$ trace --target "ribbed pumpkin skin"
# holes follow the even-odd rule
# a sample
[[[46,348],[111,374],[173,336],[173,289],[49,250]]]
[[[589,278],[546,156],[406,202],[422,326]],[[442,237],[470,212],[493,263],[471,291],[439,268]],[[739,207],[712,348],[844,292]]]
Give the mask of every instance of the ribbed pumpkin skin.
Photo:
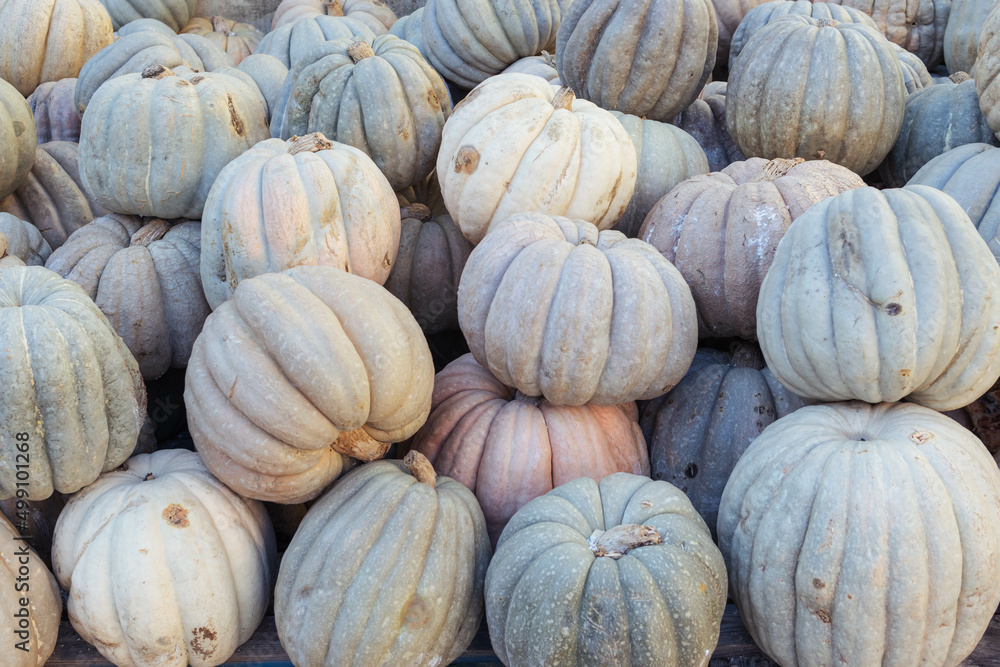
[[[786,15],[800,15],[818,19],[829,19],[844,23],[857,23],[877,28],[874,20],[863,11],[849,7],[842,7],[837,4],[822,1],[812,2],[808,0],[772,0],[752,8],[740,22],[732,38],[728,61],[729,69],[734,69],[736,59],[754,34],[774,20]]]
[[[422,36],[422,20],[424,7],[420,7],[411,14],[398,18],[390,28],[389,33],[407,41],[414,45],[423,54],[425,51]]]
[[[659,121],[641,119],[636,116],[612,111],[631,138],[637,154],[637,173],[636,186],[627,209],[614,228],[630,237],[637,237],[645,217],[659,200],[680,183],[695,176],[709,174],[708,160],[705,152],[694,138],[682,129]]]
[[[735,162],[719,172],[694,177],[675,187],[652,208],[637,237],[652,245],[679,270],[690,288],[698,311],[699,336],[705,338],[724,338],[736,336],[753,341],[757,334],[756,308],[761,283],[770,266],[779,242],[791,223],[817,202],[847,190],[864,186],[862,179],[847,169],[824,160],[807,162],[753,158],[742,162]]]
[[[789,391],[778,382],[766,367],[755,345],[740,344],[733,355],[706,347],[699,349],[687,374],[675,388],[662,396],[642,404],[639,423],[650,450],[652,478],[669,482],[683,491],[710,528],[714,536],[720,500],[727,481],[738,460],[751,443],[768,425],[803,406],[807,401]]]
[[[243,281],[232,298],[210,315],[194,346],[186,376],[185,400],[191,434],[209,469],[240,495],[282,503],[297,503],[314,498],[342,471],[347,453],[360,458],[358,449],[378,447],[372,458],[384,453],[390,443],[404,441],[416,432],[430,411],[434,371],[430,352],[420,328],[405,306],[378,284],[331,267],[301,266]]]
[[[971,72],[977,58],[978,43],[983,26],[996,3],[977,0],[952,0],[949,16],[943,39],[943,56],[949,72]]]
[[[423,44],[420,49],[432,66],[446,79],[466,88],[470,89],[522,58],[556,50],[556,35],[563,17],[563,5],[557,0],[487,0],[477,3],[466,3],[459,0],[427,0],[421,20]]]
[[[71,142],[50,142],[36,147],[34,164],[23,183],[14,193],[0,201],[0,209],[30,222],[39,230],[46,241],[54,249],[60,247],[72,233],[98,216],[108,214],[87,192],[82,185],[79,168],[79,145]]]
[[[902,123],[906,93],[898,59],[887,41],[876,30],[861,24],[822,25],[819,21],[800,15],[791,15],[774,20],[753,34],[730,73],[727,92],[727,121],[730,134],[747,157],[825,159],[864,175],[875,169],[894,144]]]
[[[113,214],[95,220],[79,230],[49,258],[47,268],[81,285],[102,311],[133,354],[145,379],[156,379],[171,367],[182,368],[186,366],[195,340],[210,310],[203,293],[198,268],[200,253],[200,223],[182,221],[169,227],[162,219],[145,223],[138,218]]]
[[[574,0],[559,27],[556,57],[563,84],[571,87],[578,96],[591,101],[603,108],[666,122],[694,101],[712,72],[718,44],[718,27],[712,0]]]
[[[220,17],[206,18],[199,17],[191,20],[180,33],[201,36],[216,44],[219,48],[231,57],[235,65],[239,65],[245,58],[254,53],[256,47],[265,34],[251,25]]]
[[[521,508],[505,529],[486,576],[486,609],[492,644],[504,665],[618,665],[679,667],[706,664],[716,645],[726,598],[726,571],[722,556],[712,541],[707,526],[681,492],[670,484],[620,472],[597,482],[584,477],[561,486]],[[662,543],[638,547],[617,560],[607,556],[597,557],[591,547],[593,533],[621,525],[646,525],[662,537]]]
[[[908,185],[925,185],[938,189],[952,197],[966,212],[995,257],[1000,262],[1000,183],[1000,150],[991,144],[979,143],[961,146],[936,157],[919,170],[910,181]]]
[[[298,152],[298,143],[272,139],[263,141],[227,165],[218,176],[209,193],[202,220],[201,277],[206,296],[213,309],[229,298],[241,281],[263,273],[278,272],[297,265],[332,266],[384,284],[397,255],[400,237],[400,216],[395,195],[383,175],[366,155],[352,147],[327,141],[314,152],[307,149]]]
[[[541,55],[525,57],[516,61],[506,68],[502,73],[515,73],[530,74],[541,77],[554,86],[561,86],[561,80],[559,76],[553,56],[547,52],[543,52]]]
[[[82,125],[80,148],[80,169],[83,185],[103,208],[113,212],[170,219],[200,219],[210,187],[225,166],[255,144],[269,137],[264,106],[258,91],[238,78],[221,74],[201,74],[181,67],[158,78],[130,73],[110,80],[94,95]]]
[[[531,211],[589,221],[604,230],[613,226],[626,211],[636,182],[637,161],[634,145],[622,125],[608,112],[585,100],[566,98],[540,77],[523,74],[505,74],[490,78],[458,104],[445,125],[437,165],[438,180],[451,217],[473,244],[478,244],[492,225],[512,215]]]
[[[529,396],[543,396],[554,405],[614,405],[664,394],[682,378],[696,350],[696,313],[691,294],[679,272],[650,245],[612,230],[600,232],[590,223],[532,213],[511,217],[498,225],[471,254],[459,285],[458,305],[460,325],[474,357],[502,382]]]
[[[716,61],[720,66],[730,61],[731,45],[735,34],[748,13],[761,4],[763,0],[712,0],[717,19],[718,29],[718,45]]]
[[[239,71],[243,72],[252,78],[266,101],[268,108],[268,123],[279,100],[282,86],[288,73],[288,68],[276,57],[265,54],[254,54],[243,59],[237,67]]]
[[[1000,374],[1000,302],[995,290],[1000,283],[1000,267],[960,206],[951,197],[924,185],[899,189],[859,188],[820,202],[795,221],[784,236],[761,288],[757,309],[758,337],[769,368],[784,385],[799,395],[826,401],[858,399],[874,403],[905,398],[940,411],[965,406],[983,394]]]
[[[52,252],[50,246],[44,239],[39,231],[29,222],[21,220],[7,213],[0,213],[0,232],[6,237],[8,244],[8,255],[16,256],[29,266],[43,266]]]
[[[275,31],[284,26],[296,23],[303,19],[312,19],[324,16],[347,17],[364,24],[377,35],[386,33],[397,19],[391,8],[380,0],[282,0],[275,10],[270,30]]]
[[[4,364],[0,365],[0,418],[6,424],[23,424],[22,430],[29,433],[29,500],[43,500],[55,492],[72,493],[94,481],[101,472],[114,469],[131,455],[146,413],[146,393],[136,362],[99,309],[79,286],[40,266],[5,268],[0,274],[0,346],[7,351]],[[0,467],[0,499],[16,496],[13,439],[3,453],[4,466]]]
[[[904,79],[904,85],[908,94],[930,86],[936,83],[924,64],[917,56],[907,51],[896,44],[892,44],[893,49],[896,53]]]
[[[266,35],[258,45],[255,54],[271,55],[279,59],[286,68],[291,68],[299,59],[324,42],[340,38],[369,41],[375,38],[375,33],[364,24],[347,17],[317,16],[281,26]]]
[[[695,138],[705,152],[711,172],[721,171],[731,163],[747,159],[730,136],[726,119],[726,85],[723,81],[721,87],[710,91],[707,85],[697,100],[670,121],[670,123],[682,129]]]
[[[52,141],[63,141],[78,142],[81,120],[74,103],[74,96],[77,78],[66,78],[58,81],[42,83],[27,99],[35,122],[38,145]]]
[[[262,503],[241,498],[209,473],[197,454],[186,450],[170,449],[133,457],[70,499],[57,522],[53,547],[53,565],[59,581],[70,594],[67,612],[75,630],[115,665],[145,667],[214,667],[223,663],[253,634],[265,614],[277,563],[274,532]]]
[[[943,40],[953,0],[856,0],[829,0],[836,4],[860,10],[873,18],[878,28],[888,40],[899,45],[918,56],[929,68],[941,62],[943,53]]]
[[[978,60],[970,73],[976,81],[976,91],[979,96],[981,112],[985,115],[992,130],[1000,136],[1000,6],[995,6],[982,26],[978,47]]]
[[[115,30],[119,30],[126,24],[141,19],[155,19],[165,24],[174,31],[180,31],[190,20],[195,11],[199,0],[101,0],[111,17]]]
[[[36,129],[31,109],[22,95],[12,86],[0,78],[0,143],[6,148],[0,155],[0,197],[6,197],[22,184],[31,168],[35,157],[35,145],[37,141]]]
[[[856,403],[805,407],[767,427],[740,459],[723,495],[718,524],[719,541],[730,577],[730,591],[755,642],[781,665],[917,665],[956,666],[975,648],[1000,600],[1000,572],[995,557],[1000,547],[1000,472],[980,440],[947,417],[911,403],[871,405]]]
[[[371,157],[395,190],[404,189],[426,178],[435,168],[443,127],[452,109],[446,84],[413,45],[392,35],[380,35],[370,42],[336,39],[317,46],[300,59],[282,88],[281,98],[271,123],[271,135],[283,139],[318,131],[332,140],[353,146]]]
[[[617,471],[649,475],[649,459],[644,438],[636,422],[637,414],[635,403],[610,406],[585,405],[577,407],[555,406],[543,399],[528,397],[502,384],[469,353],[452,362],[436,376],[430,417],[414,438],[412,447],[426,456],[440,474],[456,479],[475,493],[483,510],[492,543],[496,543],[510,518],[526,503],[573,479],[584,477],[599,480]]]
[[[483,613],[483,584],[491,553],[483,515],[473,495],[462,485],[446,477],[438,477],[434,487],[413,477],[401,461],[377,461],[358,468],[342,479],[310,509],[283,557],[275,591],[275,617],[279,639],[293,662],[300,667],[323,667],[329,665],[448,665],[463,652],[479,628]]]
[[[55,649],[58,636],[62,610],[62,599],[56,580],[30,542],[19,541],[20,533],[6,518],[0,516],[0,607],[4,612],[0,621],[0,629],[9,645],[5,649],[4,667],[42,667]],[[19,626],[20,619],[13,616],[26,609],[30,616],[28,629]],[[21,606],[22,600],[29,602],[26,608]]]

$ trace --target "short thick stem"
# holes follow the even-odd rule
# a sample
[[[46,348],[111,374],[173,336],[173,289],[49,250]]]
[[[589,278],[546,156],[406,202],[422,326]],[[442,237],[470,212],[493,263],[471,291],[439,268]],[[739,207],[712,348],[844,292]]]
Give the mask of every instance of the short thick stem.
[[[544,49],[541,53],[541,56],[546,64],[556,70],[556,63],[552,55],[546,51]]]
[[[333,146],[333,142],[325,137],[322,133],[317,132],[301,136],[296,135],[290,138],[287,142],[289,155],[294,155],[305,152],[310,152],[315,153],[324,150],[330,150]]]
[[[231,24],[227,19],[223,17],[216,16],[211,19],[212,26],[214,31],[226,33],[231,35],[232,34],[230,30]]]
[[[361,39],[352,43],[347,47],[347,52],[354,62],[357,63],[366,58],[374,57],[375,55],[371,45]]]
[[[662,537],[653,527],[635,524],[625,524],[616,526],[606,531],[594,530],[589,539],[589,546],[597,557],[608,557],[617,560],[637,548],[662,543]]]
[[[428,222],[432,217],[432,213],[429,207],[420,203],[414,203],[401,208],[400,211],[400,215],[401,219],[416,219],[422,222]]]
[[[162,219],[153,219],[146,224],[133,234],[130,240],[130,246],[149,246],[150,244],[163,238],[172,226],[172,223]]]
[[[771,182],[786,175],[791,169],[805,161],[802,157],[788,159],[786,158],[777,158],[769,161],[760,168],[748,181],[752,183],[759,182]]]
[[[325,13],[330,16],[344,16],[343,8],[339,0],[329,0],[324,3]]]
[[[404,457],[403,462],[409,471],[419,482],[427,484],[432,487],[436,486],[437,475],[431,463],[423,454],[416,450],[412,450]]]
[[[140,78],[147,79],[154,79],[158,80],[170,76],[175,76],[175,73],[170,69],[160,64],[157,64],[146,67],[143,71]]]
[[[973,78],[969,74],[965,72],[959,71],[960,72],[955,72],[950,75],[949,78],[953,83],[958,84],[962,83]]]
[[[340,453],[362,461],[368,462],[383,458],[392,444],[378,441],[371,437],[365,430],[361,428],[347,432],[342,432],[332,446],[334,450]]]
[[[567,86],[564,86],[558,90],[553,99],[552,104],[556,109],[563,109],[572,111],[573,102],[575,98],[575,94],[571,88]]]

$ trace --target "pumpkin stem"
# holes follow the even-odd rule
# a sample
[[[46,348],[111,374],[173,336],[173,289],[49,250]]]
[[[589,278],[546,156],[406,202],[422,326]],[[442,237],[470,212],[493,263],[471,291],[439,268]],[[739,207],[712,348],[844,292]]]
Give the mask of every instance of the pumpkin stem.
[[[836,27],[841,22],[833,19],[822,18],[818,18],[820,19],[815,19],[818,27],[822,28],[827,27]]]
[[[368,462],[383,458],[388,450],[391,444],[378,441],[371,437],[362,427],[355,430],[341,433],[331,446],[337,452],[360,460],[364,462]]]
[[[432,218],[432,213],[430,208],[421,203],[414,203],[401,208],[400,211],[400,215],[401,219],[413,218],[418,220],[421,222],[426,222]]]
[[[771,160],[766,163],[747,181],[751,183],[760,182],[772,182],[784,176],[793,168],[799,164],[806,162],[802,157],[792,158],[793,159],[779,158]]]
[[[230,30],[230,25],[228,20],[223,17],[215,16],[211,18],[211,23],[214,31],[226,33],[230,35],[234,34]]]
[[[344,16],[343,8],[339,0],[327,0],[324,4],[326,15],[333,16]]]
[[[0,231],[0,259],[8,256],[9,246],[9,242],[6,236]]]
[[[575,98],[575,94],[571,88],[567,86],[563,86],[558,91],[553,98],[552,105],[557,109],[563,109],[572,111],[572,104]]]
[[[431,463],[423,454],[416,450],[412,450],[406,454],[403,460],[404,464],[412,475],[420,482],[427,484],[432,487],[436,486],[437,475]]]
[[[149,246],[150,244],[163,238],[172,226],[172,223],[162,219],[153,219],[134,233],[130,239],[130,246]]]
[[[354,62],[357,63],[366,58],[374,57],[375,54],[370,44],[362,40],[358,40],[350,44],[347,49],[347,52]]]
[[[170,76],[175,76],[174,72],[170,69],[160,64],[155,64],[145,68],[141,74],[141,78],[146,79],[154,79],[158,80]]]
[[[958,84],[962,83],[969,80],[973,78],[969,74],[965,72],[960,71],[950,74],[949,78],[953,83]]]
[[[758,346],[753,343],[737,342],[731,346],[730,350],[732,355],[731,366],[735,368],[748,368],[756,370],[762,370],[765,366],[765,361],[762,352]]]
[[[589,538],[589,545],[596,557],[609,557],[615,560],[619,559],[634,549],[641,547],[662,543],[662,537],[653,527],[635,524],[617,525],[607,531],[595,530]]]
[[[544,60],[545,64],[554,69],[556,69],[556,64],[552,54],[544,50],[541,52],[541,56]]]
[[[318,132],[300,136],[296,135],[287,140],[288,152],[291,156],[304,152],[310,152],[315,153],[324,150],[332,149],[334,143],[325,137],[322,133]]]

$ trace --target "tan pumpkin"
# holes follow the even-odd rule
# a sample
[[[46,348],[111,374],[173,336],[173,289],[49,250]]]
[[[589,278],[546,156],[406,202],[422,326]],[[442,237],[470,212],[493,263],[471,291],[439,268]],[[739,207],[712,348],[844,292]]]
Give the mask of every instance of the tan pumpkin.
[[[995,5],[982,26],[978,44],[978,57],[971,73],[974,79],[982,113],[986,117],[990,128],[1000,138],[1000,5]]]
[[[327,140],[322,134],[317,133],[288,140],[272,139],[261,142],[227,165],[221,172],[209,191],[202,220],[201,276],[207,300],[214,309],[231,296],[240,281],[257,275],[306,264],[333,266],[383,284],[388,277],[398,250],[400,237],[400,215],[395,194],[372,160],[358,149]]]
[[[941,62],[943,55],[945,33],[953,0],[826,0],[836,4],[860,10],[871,16],[888,40],[901,46],[908,51],[915,54],[927,65],[932,67]]]
[[[37,140],[39,144],[55,141],[79,142],[81,120],[75,105],[74,96],[77,78],[68,78],[53,82],[46,82],[40,85],[27,99],[35,121]]]
[[[847,190],[864,186],[863,180],[848,169],[826,161],[751,158],[742,162],[735,162],[721,171],[685,180],[659,201],[646,218],[637,237],[656,247],[680,272],[691,289],[698,311],[699,336],[705,338],[726,338],[736,336],[750,340],[756,339],[756,306],[760,287],[779,242],[793,220],[819,201]]]
[[[6,249],[7,254],[17,258],[26,265],[35,266],[43,266],[51,254],[52,250],[39,231],[29,222],[21,220],[14,216],[7,213],[0,213],[0,232],[4,235],[7,244]]]
[[[677,270],[649,244],[612,230],[601,232],[590,223],[532,213],[513,216],[498,224],[471,254],[459,285],[459,322],[474,357],[502,382],[530,396],[543,396],[554,405],[612,405],[656,397],[672,388],[683,377],[694,356],[697,343],[696,313],[690,290]]]
[[[391,8],[380,0],[282,0],[275,10],[271,26],[272,31],[284,25],[294,23],[303,18],[314,18],[318,16],[342,16],[357,20],[363,23],[377,35],[387,33],[397,19]]]
[[[447,365],[436,377],[430,417],[413,439],[412,448],[424,454],[434,465],[437,472],[461,482],[476,494],[485,516],[490,536],[494,546],[511,516],[526,503],[564,483],[583,476],[598,480],[617,471],[649,476],[650,470],[646,442],[636,421],[638,414],[635,403],[609,406],[555,406],[544,399],[528,397],[501,383],[469,353]]]
[[[5,197],[13,192],[26,179],[35,158],[35,145],[37,141],[36,129],[31,109],[24,97],[12,86],[0,77],[0,144],[5,148],[0,154],[0,197]]]
[[[235,65],[239,65],[242,60],[254,53],[256,47],[265,34],[251,25],[216,16],[210,18],[193,17],[180,34],[192,34],[204,37],[216,44],[219,48],[231,57]]]
[[[420,328],[405,306],[378,284],[329,266],[300,266],[278,273],[270,273],[240,282],[232,297],[209,316],[193,350],[186,376],[185,401],[190,432],[210,471],[243,496],[284,503],[298,503],[315,497],[344,470],[346,456],[368,460],[383,457],[391,443],[406,440],[424,423],[430,408],[434,369],[429,349]]]

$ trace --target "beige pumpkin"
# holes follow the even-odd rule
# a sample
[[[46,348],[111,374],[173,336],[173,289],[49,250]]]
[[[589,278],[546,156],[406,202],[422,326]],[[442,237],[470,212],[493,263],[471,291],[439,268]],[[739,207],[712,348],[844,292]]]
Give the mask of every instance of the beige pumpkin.
[[[400,221],[398,202],[388,182],[369,157],[358,149],[328,140],[318,133],[283,141],[277,138],[261,142],[223,168],[209,191],[202,220],[201,276],[206,296],[213,309],[230,297],[240,281],[257,275],[301,265],[330,265],[383,284],[389,275],[399,247]]]
[[[271,273],[242,281],[232,297],[209,317],[194,347],[186,376],[185,401],[190,432],[210,471],[243,496],[290,504],[312,499],[343,472],[346,455],[369,461],[384,455],[390,444],[410,438],[426,419],[430,407],[434,370],[430,352],[419,326],[404,305],[376,283],[328,266],[299,266],[280,273]]]
[[[635,403],[610,406],[556,406],[543,399],[528,397],[502,384],[469,353],[449,364],[436,376],[430,417],[413,439],[412,448],[428,457],[437,472],[461,482],[476,494],[484,513],[492,542],[496,543],[508,521],[522,505],[564,483],[583,476],[598,480],[618,471],[649,476],[650,468],[645,439],[636,421],[638,414]]]
[[[377,35],[387,33],[397,19],[391,8],[380,0],[282,0],[275,10],[271,26],[272,31],[284,25],[294,23],[303,18],[314,18],[318,16],[343,16],[362,22]]]
[[[216,16],[211,18],[192,18],[180,34],[192,34],[204,37],[216,44],[219,48],[231,57],[235,65],[239,65],[243,59],[253,54],[257,45],[265,35],[254,27],[255,26]]]
[[[591,223],[531,213],[513,216],[497,225],[469,257],[459,288],[459,321],[473,356],[502,382],[530,396],[542,396],[555,405],[611,405],[652,398],[668,391],[682,378],[694,356],[697,343],[697,326],[694,300],[680,273],[652,245],[611,230],[601,232]]]
[[[478,245],[491,225],[514,214],[532,211],[587,221],[602,229],[611,228],[626,211],[636,182],[637,164],[636,149],[621,123],[608,112],[587,101],[576,99],[569,88],[556,89],[542,78],[533,75],[514,73],[494,76],[483,82],[455,107],[444,128],[437,164],[438,179],[448,210],[465,237]]]
[[[971,73],[974,79],[982,113],[986,117],[990,128],[1000,138],[1000,5],[996,5],[985,21],[982,26],[978,44],[978,57]]]
[[[113,30],[110,16],[99,0],[0,0],[0,25],[4,26],[0,39],[0,77],[9,82],[26,98],[42,83],[76,77],[84,64],[95,54],[113,41]]]
[[[35,266],[43,266],[51,254],[52,250],[39,231],[30,223],[7,213],[0,213],[0,231],[4,236],[7,242],[6,251],[8,255],[17,258],[26,265]]]
[[[12,86],[4,80],[0,78],[0,144],[5,148],[0,154],[0,197],[5,197],[15,191],[26,179],[35,158],[35,145],[37,141],[36,129],[31,109],[24,97]]]
[[[824,160],[805,162],[801,160],[751,158],[742,162],[735,162],[721,171],[685,180],[659,201],[646,218],[637,237],[656,247],[681,273],[690,288],[698,310],[699,336],[705,338],[726,338],[736,336],[751,340],[756,338],[756,309],[760,285],[770,265],[779,242],[792,221],[818,201],[847,190],[864,186],[863,180],[848,169]]]
[[[945,33],[953,0],[828,0],[836,4],[860,10],[871,16],[888,40],[901,46],[908,51],[915,54],[927,65],[932,67],[940,63],[943,58]]]

